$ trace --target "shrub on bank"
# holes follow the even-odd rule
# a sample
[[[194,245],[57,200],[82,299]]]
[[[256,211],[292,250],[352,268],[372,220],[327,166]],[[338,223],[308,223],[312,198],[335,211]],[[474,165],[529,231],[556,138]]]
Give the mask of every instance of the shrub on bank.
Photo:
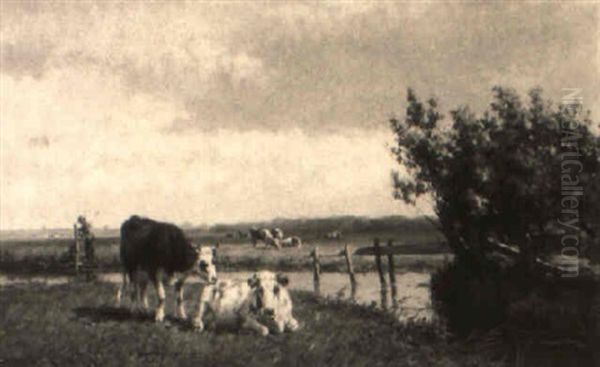
[[[536,275],[528,272],[517,265],[509,268],[503,268],[493,263],[475,269],[466,262],[457,260],[436,271],[432,275],[430,289],[434,308],[446,321],[449,329],[455,336],[490,341],[481,335],[487,335],[498,352],[516,354],[519,349],[526,346],[536,349],[568,350],[583,359],[590,359],[597,340],[599,319],[598,300],[600,296],[600,284],[591,273],[583,272],[576,278],[566,278]]]

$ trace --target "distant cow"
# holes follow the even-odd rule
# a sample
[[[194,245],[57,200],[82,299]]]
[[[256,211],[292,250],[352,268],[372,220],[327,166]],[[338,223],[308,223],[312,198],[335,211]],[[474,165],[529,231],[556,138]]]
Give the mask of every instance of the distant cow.
[[[281,247],[280,240],[274,237],[269,229],[261,228],[262,229],[252,228],[249,231],[251,241],[254,247],[256,247],[259,241],[264,242],[267,246],[271,246],[275,247],[279,250]]]
[[[302,245],[302,241],[300,237],[296,236],[292,236],[283,239],[280,241],[282,246],[285,247],[296,247],[300,248]]]
[[[161,322],[164,318],[165,291],[163,284],[163,276],[167,277],[169,284],[176,278],[175,287],[177,294],[177,310],[179,317],[186,318],[183,296],[183,288],[186,278],[193,273],[198,273],[202,280],[211,283],[216,282],[216,271],[214,263],[215,256],[213,248],[206,247],[196,248],[188,240],[181,229],[174,225],[136,216],[132,216],[121,225],[120,253],[121,261],[123,268],[123,282],[117,293],[117,304],[120,304],[121,296],[127,286],[128,279],[133,284],[132,301],[136,295],[138,303],[142,299],[144,308],[148,308],[146,294],[147,280],[142,278],[140,273],[145,273],[155,286],[159,301],[155,315],[155,320]]]
[[[197,311],[192,321],[194,328],[198,331],[203,331],[206,322],[214,322],[216,326],[233,326],[254,331],[264,336],[268,335],[270,330],[273,333],[282,333],[286,331],[294,331],[298,329],[299,324],[292,314],[292,301],[286,287],[289,282],[287,277],[267,271],[262,271],[254,274],[250,279],[220,281],[213,285],[205,286],[200,295]]]
[[[282,230],[279,228],[272,228],[271,230],[270,228],[270,232],[273,237],[273,238],[277,239],[281,239],[280,240],[284,238],[283,230]]]
[[[329,239],[333,239],[338,240],[342,239],[342,232],[338,230],[333,230],[335,231],[328,232],[325,236],[325,238]]]

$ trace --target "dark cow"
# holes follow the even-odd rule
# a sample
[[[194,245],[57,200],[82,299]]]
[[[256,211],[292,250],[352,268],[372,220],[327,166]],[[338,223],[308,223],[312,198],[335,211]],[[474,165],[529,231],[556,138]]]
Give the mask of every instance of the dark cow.
[[[279,239],[274,237],[270,230],[263,228],[259,229],[255,228],[250,228],[249,233],[253,246],[256,247],[258,242],[261,241],[265,243],[266,245],[276,247],[277,249],[281,249],[281,244]]]
[[[147,279],[141,277],[142,273],[146,273],[149,280],[153,282],[157,292],[159,301],[155,315],[155,320],[161,322],[164,318],[165,291],[162,278],[166,277],[170,284],[176,276],[175,288],[177,293],[177,310],[179,317],[186,318],[183,300],[183,286],[187,277],[193,273],[198,273],[204,281],[211,283],[216,282],[216,271],[214,263],[214,248],[204,247],[197,248],[192,245],[185,236],[182,230],[173,224],[156,221],[134,215],[124,222],[121,227],[120,255],[123,268],[123,282],[117,294],[117,303],[120,304],[121,296],[127,286],[128,279],[133,284],[132,299],[136,297],[138,302],[142,299],[144,308],[148,308],[146,295]]]

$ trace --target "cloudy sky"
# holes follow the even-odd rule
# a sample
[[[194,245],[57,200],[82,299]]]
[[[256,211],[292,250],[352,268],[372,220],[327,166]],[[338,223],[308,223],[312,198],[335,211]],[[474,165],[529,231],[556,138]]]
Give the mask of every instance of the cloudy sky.
[[[386,144],[391,140],[386,119],[403,113],[406,87],[411,86],[422,96],[436,95],[446,110],[465,103],[480,111],[489,103],[491,86],[501,83],[521,91],[540,85],[548,97],[560,99],[564,88],[582,88],[585,105],[597,116],[600,102],[599,6],[593,2],[484,4],[471,2],[450,3],[362,2],[303,3],[213,2],[14,2],[3,0],[1,4],[0,129],[0,229],[70,226],[78,213],[86,213],[96,226],[116,226],[132,212],[175,222],[209,223],[349,214],[374,216],[392,214],[414,215],[431,212],[426,202],[414,209],[391,199],[390,172],[395,166]]]

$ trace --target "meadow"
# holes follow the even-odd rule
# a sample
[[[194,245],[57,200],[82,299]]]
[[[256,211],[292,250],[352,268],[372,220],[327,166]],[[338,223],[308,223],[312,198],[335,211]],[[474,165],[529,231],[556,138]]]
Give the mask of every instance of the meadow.
[[[59,366],[74,365],[89,366],[144,365],[177,366],[354,366],[501,366],[502,362],[493,360],[493,356],[471,351],[463,345],[450,342],[439,325],[417,321],[403,323],[376,308],[364,307],[332,299],[319,299],[307,292],[292,292],[294,303],[294,314],[301,323],[301,329],[297,332],[263,338],[244,332],[240,334],[231,330],[220,330],[195,333],[187,323],[171,317],[163,324],[155,324],[150,314],[132,313],[127,307],[117,308],[112,305],[115,286],[105,283],[73,282],[58,286],[9,286],[0,289],[0,364],[7,366]],[[188,312],[194,307],[194,297],[198,292],[198,285],[192,285],[187,290]],[[174,304],[167,302],[167,315],[174,315]],[[155,301],[151,292],[151,305]]]
[[[187,323],[174,318],[173,289],[168,287],[166,324],[155,324],[151,313],[131,312],[127,306],[114,307],[113,302],[117,284],[97,281],[85,282],[68,276],[66,284],[52,285],[27,282],[28,276],[70,275],[73,271],[65,257],[72,240],[68,238],[0,239],[0,275],[22,277],[26,281],[16,284],[0,284],[0,365],[13,366],[119,365],[210,366],[455,366],[512,366],[520,349],[492,331],[486,335],[475,335],[468,340],[455,338],[437,317],[429,318],[397,317],[410,310],[400,308],[394,315],[375,305],[359,304],[341,296],[316,297],[307,287],[291,289],[295,316],[302,324],[301,330],[295,333],[262,338],[230,330],[220,330],[194,333]],[[305,243],[302,248],[285,248],[279,251],[261,246],[253,248],[248,239],[231,237],[232,228],[208,231],[187,231],[194,243],[205,245],[219,244],[217,265],[220,272],[252,271],[262,269],[304,273],[310,283],[312,263],[309,253],[318,245],[323,272],[345,272],[345,258],[337,255],[347,243],[355,249],[370,245],[376,236],[385,244],[390,238],[397,244],[419,244],[420,252],[395,257],[397,273],[430,273],[447,263],[451,256],[440,242],[438,234],[430,228],[401,228],[397,230],[374,228],[346,232],[342,240],[324,239],[321,231],[310,228],[285,228],[287,234],[301,235]],[[537,349],[528,347],[528,366],[569,366],[573,360],[583,366],[590,365],[588,354],[556,347]],[[99,273],[119,271],[118,238],[113,234],[97,238],[95,249]],[[355,271],[366,273],[376,269],[372,256],[353,256]],[[193,310],[199,290],[199,284],[190,284],[186,290],[188,314]],[[150,291],[150,305],[155,303],[155,292]],[[342,283],[348,282],[344,274],[338,274]],[[328,281],[335,276],[323,275]]]
[[[434,324],[427,322],[400,323],[397,318],[376,308],[330,298],[317,298],[311,292],[292,290],[296,316],[302,322],[302,329],[297,333],[261,338],[228,330],[198,334],[191,330],[186,322],[168,317],[165,325],[156,325],[150,314],[131,313],[127,307],[115,308],[112,303],[117,285],[103,282],[81,282],[76,280],[62,285],[26,284],[0,286],[0,365],[151,365],[256,366],[271,365],[280,366],[385,365],[404,366],[430,364],[442,366],[462,366],[481,357],[470,355],[450,346]],[[303,271],[313,269],[309,253],[318,245],[323,256],[321,260],[323,272],[346,271],[344,260],[342,256],[327,256],[339,253],[347,243],[355,248],[371,245],[374,237],[414,242],[423,243],[423,253],[398,257],[398,272],[414,270],[426,272],[441,264],[444,256],[435,237],[423,232],[405,236],[383,231],[351,234],[342,240],[328,240],[313,232],[287,229],[288,233],[302,233],[305,244],[302,248],[285,248],[279,251],[261,246],[254,249],[247,238],[231,238],[228,230],[213,232],[188,232],[194,243],[205,245],[220,243],[218,250],[218,268],[220,272],[247,271],[266,269],[286,271]],[[68,238],[38,239],[26,238],[0,241],[0,273],[7,275],[69,275],[72,270],[65,256],[72,240]],[[95,248],[99,272],[119,271],[118,237],[98,237]],[[375,269],[372,257],[355,256],[356,272],[365,272]],[[189,312],[194,306],[199,285],[191,283],[186,291]],[[168,294],[167,314],[174,315],[173,298]],[[150,302],[154,302],[155,293],[150,291]]]
[[[323,272],[344,272],[346,267],[343,257],[330,255],[338,254],[347,243],[354,249],[372,245],[373,238],[380,238],[383,243],[393,239],[395,244],[417,244],[422,248],[413,254],[396,257],[397,267],[400,271],[419,271],[428,272],[440,266],[448,256],[447,249],[440,240],[439,234],[429,226],[420,226],[396,229],[384,227],[354,229],[340,240],[324,239],[325,230],[314,229],[314,226],[303,227],[299,225],[285,227],[286,234],[301,235],[304,245],[300,248],[284,248],[280,251],[260,245],[254,249],[248,238],[232,238],[231,234],[236,232],[236,228],[223,227],[208,231],[194,230],[187,230],[188,235],[196,245],[213,246],[219,243],[217,264],[220,271],[250,271],[258,269],[267,269],[277,271],[296,271],[312,269],[312,261],[308,255],[317,245],[322,256],[321,266]],[[9,239],[0,239],[0,272],[7,274],[27,275],[25,274],[48,275],[68,274],[72,271],[67,254],[69,248],[74,241],[70,238],[31,238]],[[119,247],[119,239],[112,230],[111,237],[98,237],[95,242],[95,254],[97,262],[97,272],[114,272],[120,270]],[[355,272],[375,271],[375,265],[371,256],[354,256]]]

